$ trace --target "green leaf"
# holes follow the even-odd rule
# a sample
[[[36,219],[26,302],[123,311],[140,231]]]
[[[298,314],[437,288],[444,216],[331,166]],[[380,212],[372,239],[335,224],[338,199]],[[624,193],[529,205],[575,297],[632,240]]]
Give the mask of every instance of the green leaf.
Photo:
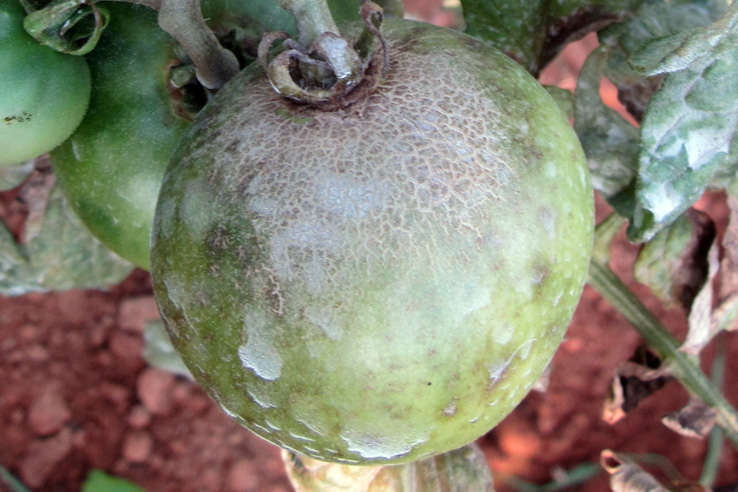
[[[705,28],[696,27],[678,32],[672,35],[658,38],[651,41],[637,51],[632,58],[632,64],[639,69],[643,70],[646,75],[651,75],[674,72],[688,68],[706,53],[711,53],[713,58],[723,50],[727,50],[738,43],[738,4],[734,3],[730,10],[720,19],[713,24]]]
[[[81,492],[145,492],[145,490],[129,481],[119,478],[111,476],[100,470],[95,469],[88,474],[82,486]]]
[[[527,69],[530,73],[537,75],[544,66],[555,57],[569,41],[580,38],[587,33],[603,27],[607,23],[624,18],[629,13],[635,10],[644,0],[533,0],[525,2],[511,2],[504,0],[461,0],[467,28],[466,33],[488,41],[495,47],[506,53]]]
[[[711,0],[688,2],[682,1],[652,1],[643,5],[634,16],[621,23],[612,24],[598,33],[600,44],[610,47],[610,58],[604,75],[618,87],[620,99],[636,120],[641,121],[646,107],[652,96],[658,89],[661,83],[662,77],[646,77],[642,71],[634,68],[630,61],[632,56],[653,40],[696,27],[708,25],[720,18],[726,10],[725,0]]]
[[[568,90],[546,84],[544,87],[562,112],[570,119],[572,119],[574,115],[574,95]]]
[[[648,105],[641,129],[641,147],[636,195],[637,203],[627,237],[634,242],[648,241],[661,229],[672,222],[698,199],[707,187],[728,175],[734,175],[738,162],[738,79],[738,43],[734,42],[734,36],[727,32],[720,42],[690,61],[686,68],[666,75],[659,92],[655,94]],[[722,19],[713,25],[691,31],[690,39],[696,39],[698,30],[707,38],[714,38],[715,26],[726,24]],[[728,15],[732,19],[738,18],[738,8],[732,8]],[[738,30],[737,21],[730,24],[733,34]]]
[[[631,212],[632,197],[632,187],[636,174],[639,147],[638,130],[625,120],[615,111],[606,106],[600,97],[599,88],[609,57],[609,48],[601,47],[593,51],[588,57],[580,73],[575,93],[574,116],[574,127],[582,144],[590,170],[593,187],[600,192],[621,215],[629,216]]]
[[[105,288],[118,283],[129,274],[133,267],[110,251],[91,235],[68,206],[59,188],[55,187],[50,194],[43,214],[38,221],[26,224],[26,232],[30,240],[24,245],[19,245],[5,227],[0,227],[0,295],[21,295],[26,293],[79,288]]]

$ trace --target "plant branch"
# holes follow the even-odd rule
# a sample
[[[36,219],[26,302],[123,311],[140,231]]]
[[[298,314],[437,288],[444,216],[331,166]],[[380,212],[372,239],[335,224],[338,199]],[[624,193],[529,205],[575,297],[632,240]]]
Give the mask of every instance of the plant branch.
[[[339,36],[340,34],[327,4],[326,0],[279,0],[279,5],[284,9],[290,12],[294,17],[296,22],[298,33],[298,42],[305,47],[310,47],[323,33],[330,32]]]
[[[692,357],[679,350],[680,344],[630,290],[605,262],[594,258],[590,265],[588,282],[596,290],[626,318],[672,371],[674,375],[690,393],[694,394],[717,411],[717,423],[724,431],[728,439],[738,448],[738,413],[704,374]]]
[[[0,464],[0,484],[5,483],[9,488],[13,492],[30,492],[25,486],[6,469]]]
[[[200,0],[112,0],[116,1],[144,5],[158,11],[158,23],[161,28],[175,38],[187,55],[193,62],[198,80],[206,87],[210,89],[218,89],[239,71],[240,67],[234,54],[222,47],[214,34],[206,24],[202,15],[200,4]]]
[[[239,71],[239,64],[234,54],[222,47],[212,31],[206,25],[201,12],[199,0],[161,0],[159,11],[158,20],[160,27],[176,39],[193,62],[198,79],[206,87],[210,89],[218,89],[223,85]]]

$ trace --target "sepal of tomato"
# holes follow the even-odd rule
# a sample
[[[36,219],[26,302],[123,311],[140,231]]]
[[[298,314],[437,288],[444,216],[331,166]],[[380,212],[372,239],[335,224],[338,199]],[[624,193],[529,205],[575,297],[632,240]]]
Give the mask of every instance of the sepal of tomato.
[[[147,269],[149,265],[149,239],[159,187],[172,150],[188,122],[177,114],[168,82],[168,69],[177,64],[175,40],[159,28],[154,11],[140,6],[110,4],[111,20],[97,47],[88,57],[92,78],[92,95],[88,114],[72,137],[51,154],[52,165],[60,183],[73,208],[93,234],[116,253],[136,265]]]
[[[84,58],[62,54],[40,44],[23,30],[25,12],[17,0],[0,0],[0,167],[22,163],[50,151],[69,137],[82,120],[90,98],[90,74]]]

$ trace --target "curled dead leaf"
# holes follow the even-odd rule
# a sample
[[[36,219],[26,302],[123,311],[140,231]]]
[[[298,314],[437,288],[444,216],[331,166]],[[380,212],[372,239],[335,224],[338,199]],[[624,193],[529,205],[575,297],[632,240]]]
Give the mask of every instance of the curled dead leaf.
[[[730,220],[722,241],[723,258],[719,258],[720,249],[717,243],[713,243],[708,255],[708,261],[709,269],[707,278],[691,306],[688,319],[689,329],[687,336],[680,350],[693,355],[699,354],[706,345],[721,331],[736,329],[735,321],[738,314],[738,199],[729,195],[727,202],[730,209]],[[715,280],[719,276],[719,286],[715,287]]]
[[[665,486],[650,473],[642,468],[637,460],[627,454],[615,452],[607,448],[601,452],[600,461],[601,465],[611,476],[610,485],[613,492],[712,492],[709,488],[704,487],[698,483],[683,479],[669,461],[662,457],[649,455],[650,459],[657,458],[654,463],[660,466],[666,477]]]
[[[698,397],[692,397],[684,408],[678,412],[667,415],[662,419],[662,423],[672,430],[684,436],[698,438],[704,438],[710,431],[713,427],[716,421],[717,413],[714,408],[710,407]]]
[[[667,488],[663,487],[653,476],[645,471],[635,462],[623,454],[614,452],[611,450],[607,449],[602,451],[600,456],[601,465],[611,476],[610,481],[610,485],[613,492],[669,492]]]
[[[612,424],[623,418],[628,412],[636,408],[640,402],[664,386],[671,378],[670,368],[662,366],[661,359],[644,346],[640,346],[629,360],[620,364],[616,369],[610,388],[610,393],[604,405],[603,418],[606,422]]]

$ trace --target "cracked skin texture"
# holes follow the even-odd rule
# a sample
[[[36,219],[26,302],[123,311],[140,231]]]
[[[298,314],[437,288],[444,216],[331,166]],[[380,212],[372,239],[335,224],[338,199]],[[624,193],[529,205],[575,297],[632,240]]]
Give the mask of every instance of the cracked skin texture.
[[[158,203],[152,239],[152,263],[155,294],[174,343],[196,379],[231,416],[258,435],[278,445],[321,460],[354,464],[400,463],[415,460],[460,447],[485,433],[507,415],[531,389],[559,346],[583,288],[592,246],[593,196],[581,148],[567,120],[541,86],[510,59],[463,34],[428,25],[388,20],[382,29],[390,44],[391,67],[386,79],[366,99],[344,109],[328,112],[291,103],[274,93],[261,68],[253,64],[228,83],[192,123],[169,165]]]

